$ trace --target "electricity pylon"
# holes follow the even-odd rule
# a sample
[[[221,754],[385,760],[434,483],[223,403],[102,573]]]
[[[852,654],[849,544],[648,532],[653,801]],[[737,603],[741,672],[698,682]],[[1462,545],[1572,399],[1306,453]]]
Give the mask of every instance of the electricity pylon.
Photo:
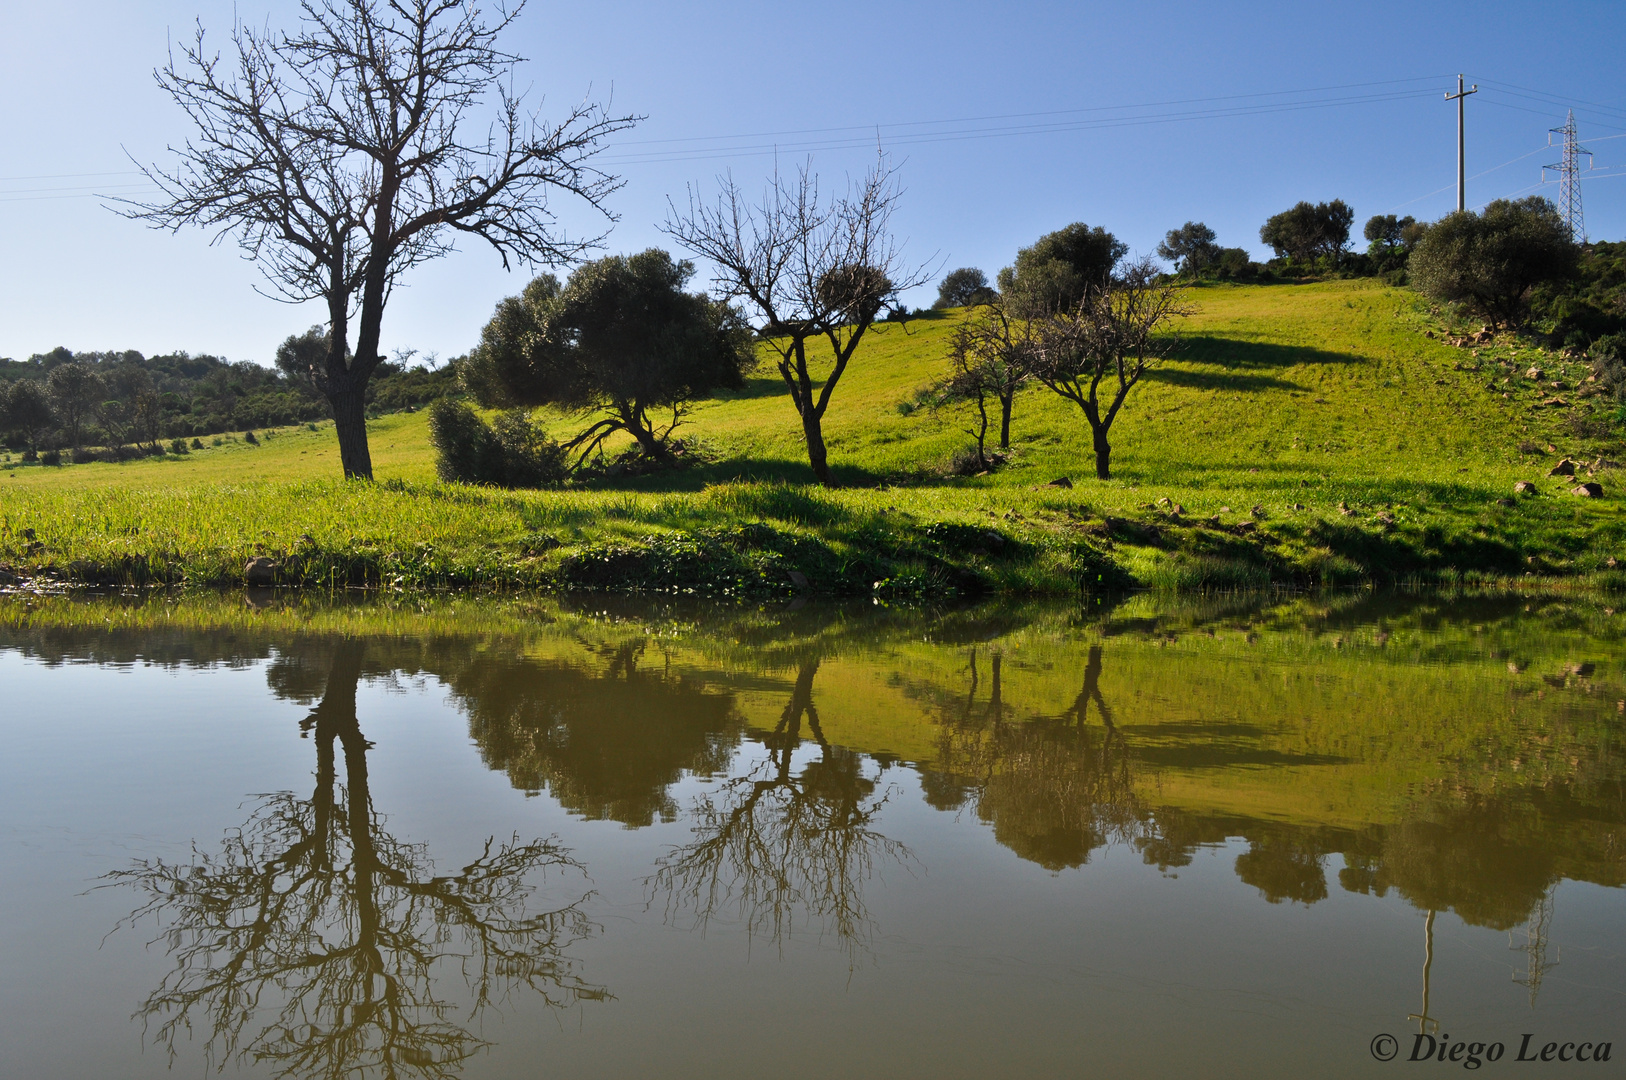
[[[1579,174],[1578,157],[1584,154],[1588,156],[1590,168],[1591,151],[1579,145],[1573,111],[1570,109],[1565,126],[1550,129],[1549,146],[1553,145],[1553,135],[1562,135],[1562,153],[1561,162],[1543,167],[1543,181],[1547,169],[1558,171],[1560,184],[1557,208],[1576,243],[1584,243],[1586,239]]]
[[[1477,92],[1477,83],[1470,89],[1464,89],[1464,77],[1459,73],[1458,82],[1458,89],[1455,95],[1448,93],[1444,96],[1447,101],[1456,100],[1458,104],[1458,158],[1457,211],[1466,210],[1465,189],[1465,161],[1464,102],[1466,97]]]

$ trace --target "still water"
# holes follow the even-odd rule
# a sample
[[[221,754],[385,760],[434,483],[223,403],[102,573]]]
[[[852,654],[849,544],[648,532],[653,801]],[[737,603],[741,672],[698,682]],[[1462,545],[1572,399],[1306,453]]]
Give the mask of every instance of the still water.
[[[300,1077],[1377,1076],[1474,1067],[1522,1076],[1604,1075],[1626,1062],[1626,681],[1619,615],[1600,600],[1367,596],[934,611],[830,607],[714,610],[559,602],[338,603],[276,598],[0,599],[0,1075],[22,1079],[235,1075]]]

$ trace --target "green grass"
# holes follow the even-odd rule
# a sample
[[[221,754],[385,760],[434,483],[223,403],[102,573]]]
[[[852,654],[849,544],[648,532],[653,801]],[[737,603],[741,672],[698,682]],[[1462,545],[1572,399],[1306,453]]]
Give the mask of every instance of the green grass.
[[[1114,480],[1094,481],[1087,428],[1075,407],[1037,387],[1018,397],[1011,464],[984,478],[948,477],[945,461],[969,441],[961,414],[898,408],[939,375],[957,314],[874,330],[835,393],[825,431],[841,490],[814,490],[787,394],[769,367],[742,391],[697,405],[679,431],[702,446],[706,465],[563,492],[502,492],[438,484],[423,413],[391,416],[370,424],[378,485],[343,484],[330,425],[273,432],[256,447],[233,441],[183,458],[49,468],[8,463],[0,477],[0,561],[22,574],[47,573],[78,582],[235,582],[252,555],[276,556],[289,583],[630,587],[748,595],[788,591],[791,570],[806,574],[815,590],[928,595],[981,591],[1063,594],[1099,584],[1194,589],[1408,580],[1470,582],[1560,576],[1616,585],[1608,559],[1626,559],[1617,471],[1601,472],[1606,498],[1578,499],[1544,475],[1556,455],[1521,453],[1520,444],[1551,445],[1578,458],[1623,457],[1619,444],[1567,435],[1563,411],[1536,406],[1548,390],[1500,384],[1501,370],[1461,371],[1470,353],[1424,335],[1445,330],[1411,292],[1356,280],[1299,286],[1198,288],[1191,295],[1201,311],[1182,328],[1189,347],[1135,391],[1114,429]],[[1480,351],[1479,362],[1537,363],[1573,388],[1584,370],[1508,338]],[[1503,506],[1517,480],[1535,481],[1542,494]],[[561,435],[585,424],[579,417],[543,417]],[[1245,536],[1234,528],[1257,504],[1262,524]],[[1066,475],[1073,490],[1039,486]],[[1172,521],[1159,499],[1186,509]]]

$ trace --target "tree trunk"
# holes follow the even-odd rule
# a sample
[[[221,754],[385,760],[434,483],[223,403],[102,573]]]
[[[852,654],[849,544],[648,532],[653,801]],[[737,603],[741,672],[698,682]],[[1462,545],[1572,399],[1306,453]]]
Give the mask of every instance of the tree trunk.
[[[328,396],[333,413],[344,475],[348,479],[374,479],[366,428],[364,390],[331,391]]]
[[[664,444],[656,438],[643,409],[624,403],[617,407],[623,426],[635,439],[646,456],[656,461],[667,461],[670,456]]]
[[[811,467],[820,483],[827,488],[834,488],[836,485],[831,475],[827,462],[827,453],[822,434],[820,419],[810,406],[803,414],[804,435]]]
[[[1102,425],[1092,425],[1096,471],[1097,479],[1106,480],[1110,479],[1110,465],[1111,449],[1108,439],[1108,428]]]
[[[1001,414],[1000,449],[1009,450],[1010,427],[1014,393],[1001,397]]]

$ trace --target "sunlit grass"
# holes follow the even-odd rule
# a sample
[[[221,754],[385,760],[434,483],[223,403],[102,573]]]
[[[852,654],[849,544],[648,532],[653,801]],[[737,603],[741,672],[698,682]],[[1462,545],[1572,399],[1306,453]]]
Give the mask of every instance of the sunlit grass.
[[[1094,480],[1087,429],[1073,406],[1036,387],[1018,398],[1011,464],[985,477],[949,477],[945,461],[970,441],[956,412],[898,408],[938,377],[957,314],[876,329],[836,392],[825,427],[833,466],[845,487],[831,493],[810,486],[796,419],[775,372],[762,370],[744,391],[696,405],[679,432],[700,441],[707,464],[672,473],[565,491],[505,492],[437,483],[424,413],[394,415],[369,424],[377,485],[340,482],[331,424],[261,432],[258,447],[236,439],[180,457],[53,468],[8,462],[0,472],[0,560],[16,568],[45,568],[78,580],[236,581],[247,557],[301,554],[333,579],[426,584],[546,585],[572,551],[732,529],[758,520],[819,545],[824,574],[880,550],[894,567],[932,569],[917,534],[935,521],[990,527],[1021,544],[1022,555],[990,560],[951,552],[1001,590],[1072,592],[1081,580],[1079,544],[1092,545],[1139,583],[1168,588],[1240,588],[1280,579],[1344,582],[1425,572],[1465,581],[1539,573],[1603,573],[1608,558],[1626,559],[1626,534],[1611,473],[1603,500],[1578,500],[1543,475],[1552,458],[1520,452],[1521,442],[1581,455],[1606,451],[1568,436],[1527,386],[1504,397],[1486,372],[1459,371],[1466,353],[1423,336],[1429,322],[1412,293],[1362,281],[1316,285],[1194,289],[1200,312],[1182,328],[1189,348],[1137,390],[1115,428],[1114,479]],[[1161,545],[1079,531],[1106,516],[1161,522],[1164,498],[1190,521],[1217,517],[1227,529],[1259,507],[1258,554],[1240,551],[1224,531],[1165,530]],[[1502,506],[1518,479],[1536,482],[1543,496]],[[583,425],[581,417],[542,416],[559,435]],[[1525,362],[1531,350],[1506,341],[1490,353]],[[1578,377],[1557,358],[1541,360],[1557,377]],[[1072,490],[1041,485],[1068,476]]]

